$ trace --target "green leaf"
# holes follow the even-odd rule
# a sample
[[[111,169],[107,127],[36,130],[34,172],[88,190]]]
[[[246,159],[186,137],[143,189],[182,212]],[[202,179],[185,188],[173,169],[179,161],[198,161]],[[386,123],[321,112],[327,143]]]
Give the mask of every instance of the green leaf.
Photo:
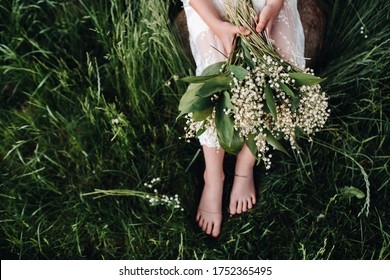
[[[201,128],[196,131],[196,136],[198,137],[203,134],[206,130],[204,127]]]
[[[197,93],[198,96],[203,97],[208,97],[214,94],[223,90],[230,89],[230,83],[232,79],[230,77],[222,76],[218,76],[212,79],[211,79],[202,85],[202,86]]]
[[[214,106],[214,104],[209,97],[204,98],[198,97],[193,103],[190,109],[190,112],[197,112],[205,110]]]
[[[211,107],[201,111],[197,111],[193,113],[193,118],[192,116],[193,121],[197,121],[196,122],[205,120],[208,116],[212,114],[213,108]]]
[[[225,104],[228,109],[234,109],[234,107],[232,103],[231,104],[231,100],[229,92],[225,91],[224,91],[223,95],[224,94],[225,101],[224,99]]]
[[[245,142],[252,154],[255,158],[258,158],[258,149],[256,145],[256,143],[254,139],[254,137],[251,133],[246,139],[246,142]]]
[[[289,73],[290,78],[295,79],[298,84],[303,85],[313,85],[318,84],[323,81],[325,80],[325,79],[309,74],[305,73],[291,72],[293,73]]]
[[[303,130],[303,129],[298,126],[296,126],[295,129],[295,137],[298,138],[299,138],[306,135],[306,134]]]
[[[290,156],[289,154],[277,139],[267,130],[266,131],[266,135],[267,133],[266,140],[273,148],[282,152],[289,156]]]
[[[191,76],[182,78],[181,80],[188,83],[205,83],[205,82],[218,76],[219,75],[208,75],[206,76]]]
[[[228,148],[232,143],[234,131],[234,124],[233,117],[225,114],[224,109],[226,109],[228,105],[226,101],[226,96],[229,95],[225,92],[220,98],[216,104],[216,124],[217,134],[221,144],[222,141]]]
[[[239,152],[240,152],[244,144],[244,138],[240,136],[238,131],[234,130],[232,140],[230,144],[231,145],[226,145],[219,137],[219,141],[221,146],[227,153],[235,155]]]
[[[209,97],[205,97],[205,98],[197,96],[197,94],[202,86],[204,85],[202,84],[190,84],[187,90],[183,96],[180,101],[179,107],[180,113],[178,117],[178,118],[188,113],[193,112],[193,113],[203,111],[207,109],[212,108],[214,103],[213,103]]]
[[[183,115],[189,112],[190,112],[189,109],[195,101],[197,98],[197,96],[196,96],[199,90],[202,86],[202,84],[190,84],[187,89],[183,96],[181,97],[179,105],[179,111],[181,111]]]
[[[250,72],[242,67],[241,66],[233,65],[229,65],[228,67],[227,65],[227,70],[234,73],[234,74],[238,79],[238,80],[242,81]]]
[[[244,59],[247,64],[251,67],[249,68],[254,68],[255,66],[253,61],[252,60],[252,56],[251,58],[250,52],[247,47],[246,47],[244,43],[241,43],[242,51],[243,49]]]
[[[267,106],[271,113],[275,121],[277,120],[276,108],[275,101],[273,96],[272,89],[271,89],[269,84],[267,82],[265,90],[266,99],[266,102]]]
[[[359,199],[361,199],[365,197],[365,195],[362,191],[357,188],[350,186],[352,187],[347,187],[340,189],[341,195],[348,197],[355,197]]]
[[[300,99],[297,95],[296,97],[292,97],[291,100],[291,108],[292,112],[295,112],[297,109],[299,105]]]
[[[295,97],[295,95],[293,91],[285,84],[281,82],[278,82],[278,85],[279,83],[281,89],[290,96],[293,97]]]
[[[222,61],[220,62],[219,62],[212,64],[205,68],[201,74],[201,76],[215,75],[219,75],[221,72],[221,67],[227,62]]]

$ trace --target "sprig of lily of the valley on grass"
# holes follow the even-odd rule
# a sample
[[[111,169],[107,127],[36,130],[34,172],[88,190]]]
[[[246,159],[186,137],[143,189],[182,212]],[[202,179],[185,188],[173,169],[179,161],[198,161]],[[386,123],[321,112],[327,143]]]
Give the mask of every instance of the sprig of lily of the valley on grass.
[[[95,189],[95,191],[83,194],[83,196],[88,196],[93,195],[95,199],[107,196],[129,196],[136,197],[147,200],[150,206],[158,206],[160,205],[165,206],[174,210],[177,209],[184,211],[184,209],[181,205],[180,199],[178,193],[173,196],[169,196],[164,194],[160,194],[156,187],[161,181],[160,177],[154,178],[149,182],[145,182],[143,186],[149,189],[153,189],[153,193],[145,191],[140,191],[132,189],[110,189],[106,190],[100,189]]]
[[[309,138],[323,127],[329,115],[327,98],[319,84],[323,79],[316,77],[311,69],[302,69],[293,63],[282,59],[272,41],[264,31],[261,35],[255,31],[253,19],[257,16],[250,2],[243,0],[236,5],[231,3],[227,5],[226,17],[231,23],[248,28],[252,33],[247,36],[240,36],[235,39],[233,45],[233,50],[226,61],[213,64],[204,69],[201,75],[182,78],[183,81],[190,83],[179,104],[180,116],[185,115],[187,119],[186,138],[190,138],[201,135],[206,129],[216,129],[219,142],[222,148],[229,153],[236,154],[246,144],[254,156],[264,161],[266,168],[270,168],[270,159],[272,155],[268,153],[270,146],[277,150],[289,154],[280,141],[283,139],[289,141],[291,148],[296,149],[297,145],[296,140],[299,135],[306,134]]]

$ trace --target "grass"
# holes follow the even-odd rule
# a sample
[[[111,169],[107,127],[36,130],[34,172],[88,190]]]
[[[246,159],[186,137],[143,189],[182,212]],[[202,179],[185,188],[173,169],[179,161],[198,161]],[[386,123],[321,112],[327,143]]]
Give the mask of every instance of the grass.
[[[176,121],[178,101],[186,86],[175,78],[193,73],[194,67],[185,55],[172,20],[180,5],[179,1],[158,1],[154,0],[130,1],[14,1],[0,2],[0,254],[2,259],[390,259],[389,168],[390,153],[389,148],[389,33],[387,27],[390,15],[390,5],[385,1],[330,1],[329,24],[322,55],[323,60],[316,73],[328,77],[323,86],[329,95],[332,115],[325,130],[318,134],[313,144],[301,141],[304,153],[294,155],[290,158],[280,154],[274,156],[272,170],[267,173],[261,165],[256,167],[256,183],[258,187],[258,203],[251,213],[224,221],[221,237],[214,240],[202,234],[193,221],[201,189],[203,161],[197,142],[187,143],[177,138],[183,135],[183,120]],[[226,210],[233,173],[234,157],[226,156],[226,183],[224,205]],[[181,207],[161,203],[163,195],[180,197]],[[153,188],[159,192],[152,206],[146,195],[154,196]],[[146,186],[155,178],[162,178],[150,188]]]

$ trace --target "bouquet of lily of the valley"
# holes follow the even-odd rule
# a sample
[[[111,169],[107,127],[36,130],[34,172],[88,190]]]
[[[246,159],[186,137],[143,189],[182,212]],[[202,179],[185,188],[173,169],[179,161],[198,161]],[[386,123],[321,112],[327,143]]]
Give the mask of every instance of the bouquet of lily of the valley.
[[[269,169],[271,153],[267,153],[270,147],[288,153],[280,142],[284,138],[293,149],[297,148],[296,137],[301,134],[305,134],[309,137],[323,127],[329,115],[327,98],[319,84],[323,79],[316,77],[311,69],[301,69],[292,62],[284,61],[265,32],[258,34],[254,28],[254,21],[256,13],[252,6],[251,1],[240,0],[233,4],[228,4],[226,11],[226,17],[232,24],[245,27],[252,31],[250,35],[237,37],[233,44],[233,50],[226,61],[216,63],[207,67],[200,76],[194,76],[183,78],[189,85],[179,104],[180,116],[185,115],[187,119],[186,138],[198,136],[210,127],[215,127],[219,143],[226,152],[234,154],[240,151],[244,144],[248,146],[254,156],[263,160]]]

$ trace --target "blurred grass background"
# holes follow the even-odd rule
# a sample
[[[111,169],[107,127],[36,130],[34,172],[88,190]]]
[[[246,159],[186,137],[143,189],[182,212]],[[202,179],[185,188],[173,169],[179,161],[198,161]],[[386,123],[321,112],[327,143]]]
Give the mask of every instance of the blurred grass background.
[[[186,56],[173,21],[181,5],[180,1],[130,0],[27,1],[3,0],[0,5],[0,257],[4,259],[390,259],[389,129],[390,97],[389,93],[390,3],[384,0],[372,1],[355,0],[351,1],[329,0],[329,22],[321,62],[316,71],[319,75],[328,77],[323,86],[330,98],[332,113],[326,129],[319,134],[313,143],[301,142],[304,153],[289,157],[274,153],[272,170],[266,173],[262,165],[256,166],[256,183],[258,187],[258,204],[248,214],[224,220],[221,237],[213,240],[202,233],[193,221],[202,185],[203,158],[196,140],[189,144],[178,138],[184,134],[183,120],[176,121],[178,100],[187,85],[176,79],[194,73],[194,66]],[[226,188],[223,207],[227,209],[235,158],[226,155]],[[177,194],[181,203],[178,208],[160,201],[164,194],[172,198]],[[150,203],[155,188],[159,199]]]

